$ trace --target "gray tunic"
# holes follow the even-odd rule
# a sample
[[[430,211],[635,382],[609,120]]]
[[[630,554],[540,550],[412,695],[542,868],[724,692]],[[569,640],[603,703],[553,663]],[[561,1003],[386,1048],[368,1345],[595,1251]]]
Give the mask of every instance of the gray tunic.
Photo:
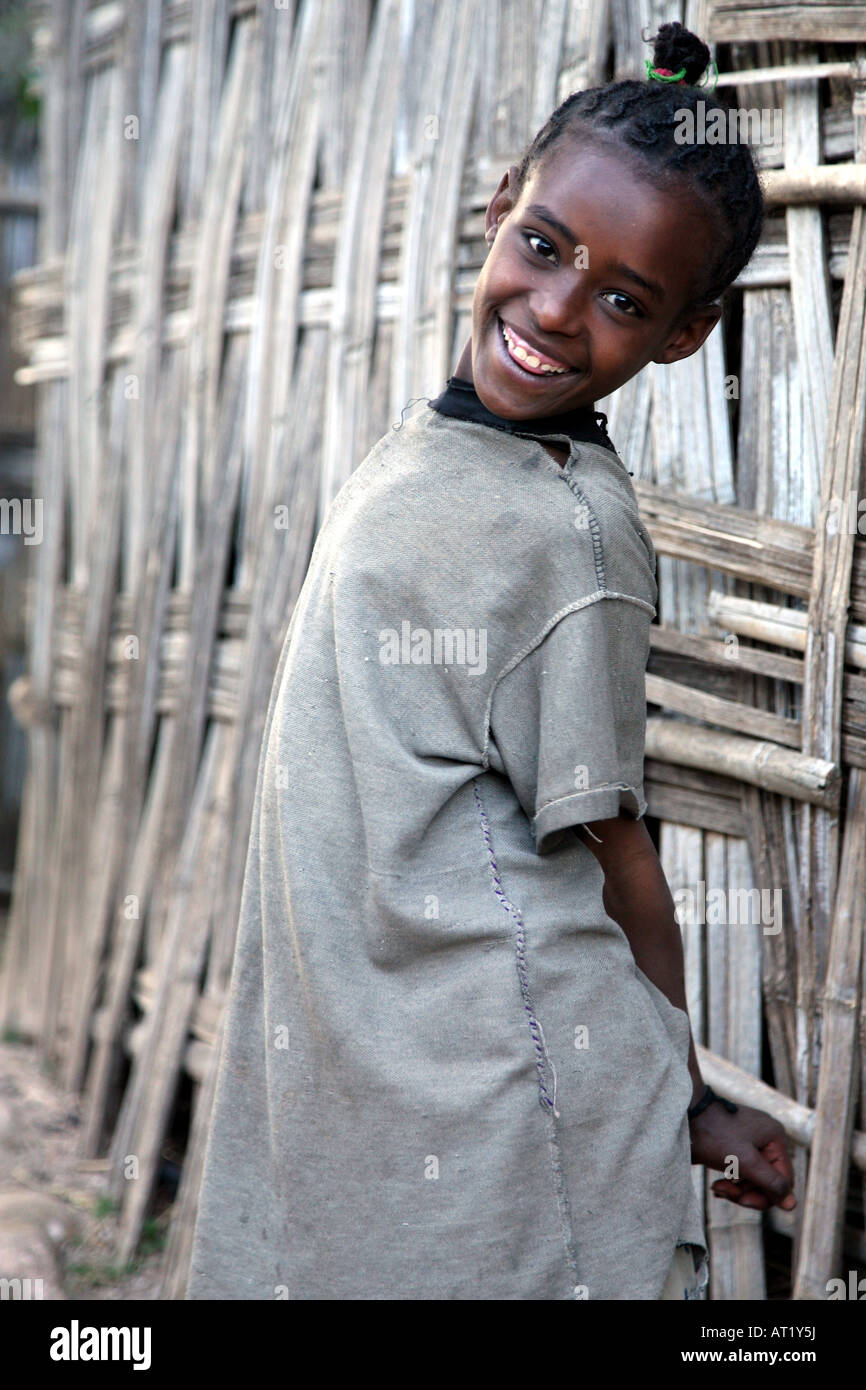
[[[622,460],[599,444],[573,443],[563,469],[532,436],[442,415],[425,404],[420,413],[380,439],[327,510],[282,651],[265,728],[231,987],[220,1044],[218,1083],[201,1187],[188,1299],[659,1299],[678,1243],[706,1246],[688,1145],[688,1019],[637,967],[624,932],[603,910],[601,867],[572,829],[581,822],[644,811],[645,670],[656,597],[655,555]]]

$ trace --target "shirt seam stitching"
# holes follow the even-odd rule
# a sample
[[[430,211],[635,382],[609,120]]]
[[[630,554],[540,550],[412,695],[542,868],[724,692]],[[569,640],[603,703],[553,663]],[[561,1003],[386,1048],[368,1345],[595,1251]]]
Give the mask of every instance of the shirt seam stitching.
[[[486,705],[484,719],[484,735],[482,747],[482,768],[487,772],[489,765],[490,723],[494,696],[499,683],[542,643],[551,630],[568,614],[579,611],[604,599],[619,599],[634,604],[654,617],[657,611],[654,605],[633,595],[604,588],[560,608],[544,625],[506,664],[492,682]]]
[[[638,787],[633,784],[628,784],[621,782],[609,782],[592,787],[581,789],[564,796],[554,798],[544,803],[537,811],[533,819],[535,823],[546,810],[563,803],[594,794],[600,791],[613,790],[633,792],[639,803],[642,799],[638,794]]]
[[[596,513],[585,492],[569,472],[565,471],[562,475],[566,483],[580,504],[585,508],[592,540],[594,562],[597,582],[599,589],[606,589],[606,581],[603,548],[600,527]]]
[[[506,895],[493,848],[489,822],[476,777],[473,781],[473,790],[487,856],[494,894],[499,903],[518,926],[511,938],[515,952],[519,987],[535,1051],[539,1102],[548,1123],[551,1165],[562,1237],[575,1288],[579,1285],[576,1246],[571,1209],[556,1123],[555,1094],[555,1070],[547,1048],[530,989],[526,953],[525,926],[521,913]],[[553,1097],[549,1093],[545,1079],[545,1062],[553,1075]]]

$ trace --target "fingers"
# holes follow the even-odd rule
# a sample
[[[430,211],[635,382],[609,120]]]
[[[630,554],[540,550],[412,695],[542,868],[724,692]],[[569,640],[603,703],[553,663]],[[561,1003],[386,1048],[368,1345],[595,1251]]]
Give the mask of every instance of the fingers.
[[[766,1210],[771,1204],[767,1196],[751,1184],[722,1179],[710,1185],[714,1196],[727,1199],[740,1206],[758,1210]]]
[[[760,1151],[764,1157],[781,1176],[788,1185],[790,1190],[793,1186],[794,1178],[793,1169],[787,1149],[785,1138],[771,1140],[761,1147]],[[787,1194],[778,1201],[778,1205],[785,1210],[792,1210],[796,1205],[796,1199],[791,1189]]]
[[[793,1174],[784,1154],[776,1141],[771,1140],[762,1150],[755,1149],[746,1152],[740,1159],[740,1177],[764,1194],[772,1205],[781,1204],[792,1194]],[[770,1162],[764,1154],[775,1145],[774,1156]]]
[[[723,1197],[739,1205],[759,1210],[765,1210],[776,1203],[785,1210],[792,1210],[796,1205],[796,1199],[793,1192],[789,1192],[786,1196],[778,1201],[769,1196],[762,1188],[747,1180],[718,1179],[710,1185],[714,1196]]]
[[[793,1185],[793,1169],[787,1149],[785,1139],[770,1139],[766,1144],[758,1146],[765,1158]]]

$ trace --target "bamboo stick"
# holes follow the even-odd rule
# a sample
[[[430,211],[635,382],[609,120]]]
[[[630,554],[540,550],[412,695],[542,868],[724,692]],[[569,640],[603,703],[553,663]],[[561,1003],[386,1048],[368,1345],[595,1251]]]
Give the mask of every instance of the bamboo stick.
[[[704,789],[673,785],[667,781],[646,775],[644,783],[649,815],[663,821],[695,829],[716,830],[735,836],[744,834],[745,828],[742,814],[732,798],[724,798],[720,802]]]
[[[707,565],[751,582],[762,582],[783,592],[805,597],[809,596],[814,535],[808,528],[777,521],[740,508],[684,497],[672,489],[659,487],[637,479],[634,486],[642,517],[648,528],[657,552]]]
[[[826,40],[833,43],[866,41],[866,6],[847,0],[812,0],[808,3],[795,3],[790,0],[756,0],[752,3],[741,3],[737,0],[712,0],[708,15],[707,39],[716,43],[768,40]]]
[[[761,181],[765,204],[769,208],[782,205],[817,204],[861,204],[866,202],[866,164],[822,165],[804,168],[762,171]]]
[[[797,966],[796,953],[796,928],[799,917],[799,899],[791,890],[796,880],[796,863],[791,861],[796,839],[792,832],[792,803],[787,799],[744,783],[741,788],[742,810],[750,851],[753,875],[759,881],[777,888],[781,894],[783,931],[762,934],[762,989],[768,1036],[776,1087],[783,1095],[793,1095],[795,1089],[796,1047],[795,1003]]]
[[[102,695],[107,640],[120,535],[120,472],[116,458],[122,400],[115,377],[109,407],[111,426],[106,439],[100,424],[98,402],[102,394],[103,346],[107,330],[110,245],[116,206],[118,141],[113,133],[118,119],[119,79],[116,70],[108,69],[96,86],[88,113],[85,146],[89,153],[76,186],[71,228],[73,252],[69,269],[68,311],[74,368],[70,394],[70,433],[71,515],[69,559],[70,582],[77,588],[92,590],[83,635],[84,656],[75,705],[65,720],[59,795],[59,826],[54,842],[47,928],[48,977],[39,1047],[44,1061],[52,1062],[66,1024],[70,970],[81,948],[87,833],[94,815],[102,739]],[[106,495],[105,513],[98,511],[96,499],[104,487]],[[98,186],[99,174],[107,177],[108,194]]]
[[[119,839],[115,869],[105,888],[107,902],[114,902],[113,929],[106,972],[106,990],[109,1025],[91,1054],[85,1085],[84,1121],[78,1145],[81,1157],[94,1156],[101,1141],[105,1111],[117,1063],[118,1041],[128,1006],[129,984],[139,952],[152,881],[153,836],[148,833],[151,819],[160,813],[171,768],[164,754],[165,724],[158,729],[155,770],[149,786],[143,826],[140,822],[150,736],[156,710],[153,669],[153,635],[159,631],[174,554],[177,489],[170,483],[176,462],[179,430],[182,376],[169,362],[164,398],[166,428],[155,449],[154,503],[149,525],[145,570],[138,596],[138,620],[132,629],[138,634],[145,657],[144,671],[131,677],[124,707],[127,713],[123,734],[124,801],[118,831]],[[79,1026],[73,1025],[71,1067],[76,1067],[85,1054]]]
[[[397,41],[399,14],[398,0],[382,0],[377,7],[355,122],[352,150],[344,184],[344,199],[333,274],[334,288],[322,466],[320,478],[319,525],[331,501],[351,472],[350,456],[345,447],[346,434],[359,443],[368,439],[367,390],[374,329],[379,253],[379,233],[387,195],[390,153],[389,139],[399,88],[402,55]]]
[[[707,615],[713,621],[733,632],[774,645],[805,652],[807,643],[808,614],[804,611],[713,591],[708,596]],[[866,670],[866,626],[848,623],[844,661],[858,668]]]
[[[812,526],[819,487],[820,443],[811,399],[813,385],[803,364],[817,355],[819,373],[813,390],[825,389],[824,359],[807,339],[812,295],[819,306],[826,297],[825,286],[810,284],[821,275],[809,255],[812,209],[791,210],[777,225],[785,233],[786,275],[775,283],[790,286],[790,294],[780,289],[751,290],[744,294],[739,433],[740,502],[784,522]],[[799,802],[743,783],[742,796],[754,873],[781,891],[784,931],[762,935],[762,978],[767,1034],[778,1089],[792,1096],[796,1090],[799,953],[802,943],[801,897],[797,889]],[[815,113],[814,84],[800,85],[780,97],[778,88],[766,83],[759,91],[760,101],[786,104],[785,163],[814,163],[821,156],[808,121]],[[800,714],[801,690],[752,678],[751,702],[785,716]],[[805,1154],[800,1150],[792,1156],[798,1192],[805,1184]],[[767,585],[750,584],[747,592],[757,597],[771,593]],[[797,676],[802,685],[803,663],[798,662]],[[739,100],[749,101],[749,90]]]
[[[798,82],[814,78],[842,77],[853,81],[857,71],[856,63],[845,61],[826,62],[808,61],[799,61],[786,65],[739,70],[730,72],[719,73],[714,85],[718,88],[747,86],[765,82]]]
[[[833,374],[834,331],[823,217],[820,208],[789,206],[784,216],[790,267],[791,304],[798,379],[809,386],[801,391],[804,407],[802,448],[789,458],[789,467],[797,470],[788,482],[793,506],[784,514],[788,519],[814,525],[821,466],[827,430],[828,406]],[[820,172],[814,169],[821,157],[818,86],[815,80],[799,82],[784,89],[785,169],[766,172],[765,197],[772,204],[772,183],[809,181]],[[816,57],[813,49],[800,48],[800,57]],[[835,183],[841,166],[832,166]],[[789,191],[786,202],[795,202]]]
[[[857,302],[864,292],[864,269],[861,208],[853,215],[842,307],[836,339],[826,446],[828,455],[822,479],[821,504],[816,530],[815,574],[809,608],[803,694],[804,751],[835,757],[841,746],[841,709],[848,604],[853,566],[854,533],[830,523],[838,494],[848,498],[850,483],[856,487],[858,467],[848,458],[839,416],[853,417],[853,433],[862,445],[865,411],[862,390],[857,404],[856,370],[852,371],[851,354],[862,354],[866,324]],[[823,1053],[823,993],[831,950],[839,833],[839,820],[804,807],[800,863],[801,935],[801,966],[798,996],[798,1095],[811,1102],[818,1081],[819,1041]],[[811,1205],[803,1210],[794,1256],[796,1270],[813,1272],[833,1260],[825,1239],[812,1218]],[[838,1182],[838,1166],[833,1160],[833,1141],[824,1141],[828,1171],[819,1175],[810,1164],[808,1189],[825,1194],[815,1202],[834,1210],[843,1199],[832,1191]],[[866,157],[862,116],[866,70],[860,65],[852,109],[855,160]],[[835,1051],[835,1059],[844,1077],[852,1068]]]
[[[711,1051],[726,1057],[753,1075],[761,1074],[761,926],[754,921],[736,926],[736,945],[732,945],[732,928],[728,923],[709,922],[702,927],[706,939],[708,996],[706,1041]],[[764,1299],[766,1292],[763,1263],[760,1213],[713,1200],[708,1215],[712,1249],[711,1293],[714,1300]],[[749,865],[747,844],[710,831],[705,837],[705,878],[708,887],[731,891],[751,890],[755,881]]]
[[[841,779],[839,765],[826,760],[801,754],[792,749],[734,734],[717,732],[686,721],[649,717],[646,726],[646,754],[661,760],[675,762],[737,777],[744,781],[830,810],[837,805]]]
[[[663,625],[653,623],[650,629],[650,644],[653,651],[672,653],[693,659],[696,665],[704,666],[713,665],[730,669],[733,663],[739,670],[799,683],[803,680],[802,661],[738,644],[735,652],[736,660],[732,660],[732,648],[723,640],[678,632]],[[707,617],[714,622],[718,620],[713,609],[713,596],[719,594],[719,590],[711,590],[708,596]],[[728,621],[727,627],[734,632],[740,631]],[[724,595],[725,600],[734,596]]]
[[[834,499],[859,492],[866,428],[866,220],[861,206],[854,212],[848,263],[835,347],[835,359],[827,434],[827,456],[822,478],[821,513],[815,534],[814,573],[810,592],[803,700],[804,720],[803,752],[835,762],[840,756],[842,680],[855,537],[845,528],[831,534],[826,522]],[[826,975],[832,905],[836,887],[839,833],[838,817],[807,808],[804,812],[804,851],[801,858],[801,894],[804,904],[804,932],[809,940],[808,964],[801,960],[800,985],[803,1021],[813,1016],[819,988]],[[866,155],[866,76],[855,87],[855,156]],[[802,1098],[812,1100],[816,1059],[811,1037],[804,1037],[801,1049]]]
[[[648,673],[645,677],[646,696],[649,703],[692,716],[728,729],[799,749],[801,738],[799,722],[742,705],[736,701],[707,694],[703,691]]]
[[[38,427],[43,446],[37,453],[37,479],[40,495],[58,498],[58,505],[45,511],[42,544],[32,548],[36,551],[33,561],[37,584],[28,637],[31,703],[35,716],[29,730],[28,771],[16,857],[16,865],[3,976],[2,1025],[39,1038],[47,971],[51,964],[42,924],[48,919],[52,885],[45,871],[46,848],[51,846],[55,833],[58,732],[50,701],[53,625],[63,544],[62,503],[64,497],[67,442],[62,391],[53,383],[37,402]]]
[[[171,217],[171,192],[179,163],[182,101],[184,86],[184,51],[174,46],[167,55],[143,202],[143,252],[139,290],[132,307],[136,349],[131,365],[139,393],[139,407],[130,420],[126,485],[127,516],[118,585],[135,597],[120,627],[125,642],[131,631],[137,634],[145,660],[131,661],[121,654],[123,718],[110,721],[111,750],[118,743],[116,778],[108,781],[106,795],[109,806],[105,835],[98,840],[98,861],[85,911],[92,926],[91,944],[81,966],[64,1069],[67,1087],[79,1089],[84,1079],[87,1060],[88,1016],[110,926],[112,902],[124,859],[127,863],[144,796],[158,676],[151,654],[155,618],[164,589],[147,570],[148,550],[161,556],[173,530],[165,525],[164,509],[173,492],[169,481],[175,459],[151,437],[147,439],[158,400],[160,313],[165,248]],[[103,1086],[97,1080],[81,1137],[91,1152],[102,1121]],[[114,673],[109,660],[102,703],[110,710],[117,708],[111,694]],[[163,394],[163,411],[176,420],[178,402]],[[163,470],[153,464],[154,455],[163,462]],[[152,535],[147,533],[152,505]],[[115,1013],[118,1028],[121,1015],[119,1006]],[[164,559],[157,572],[166,570]],[[96,1066],[101,1071],[107,1057]],[[120,474],[121,460],[114,465]]]
[[[848,1180],[848,1154],[854,1121],[858,1058],[857,1039],[862,944],[866,915],[866,774],[855,770],[850,777],[838,890],[835,898],[828,970],[823,992],[823,1034],[808,1182],[805,1196],[802,1239],[793,1292],[794,1299],[826,1299],[827,1280],[837,1275]]]

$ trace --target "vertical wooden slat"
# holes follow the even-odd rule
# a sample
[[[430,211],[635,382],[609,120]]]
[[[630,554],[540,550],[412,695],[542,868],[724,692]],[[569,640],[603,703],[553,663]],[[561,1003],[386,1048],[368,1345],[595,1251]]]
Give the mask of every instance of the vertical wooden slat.
[[[854,1123],[858,1057],[857,1040],[863,937],[866,926],[866,773],[860,769],[851,770],[840,869],[834,909],[827,976],[823,992],[823,1035],[817,1091],[815,1120],[793,1297],[797,1299],[826,1300],[828,1281],[839,1273],[848,1183],[850,1142]]]
[[[473,19],[478,6],[468,15],[464,15],[458,28],[452,72],[446,95],[448,115],[446,139],[442,143],[434,168],[431,191],[434,232],[428,240],[430,259],[425,269],[424,302],[424,321],[434,326],[416,346],[427,349],[417,356],[423,382],[433,386],[450,376],[452,370],[447,353],[451,316],[450,312],[454,263],[458,245],[456,230],[459,221],[461,174],[465,162],[468,135],[477,79],[477,51],[472,40]]]
[[[162,547],[170,536],[161,514],[170,490],[153,457],[165,457],[165,451],[155,447],[153,424],[159,402],[164,413],[170,401],[159,389],[162,324],[162,290],[174,184],[179,163],[182,104],[186,69],[184,49],[174,44],[168,51],[144,186],[141,265],[131,312],[135,346],[124,378],[135,390],[129,405],[125,458],[115,460],[113,466],[124,479],[126,510],[125,543],[121,550],[119,588],[132,596],[133,627],[145,659],[127,661],[126,710],[110,733],[122,743],[120,784],[110,781],[106,792],[117,809],[107,820],[93,877],[89,879],[86,912],[92,933],[79,976],[65,1067],[66,1085],[79,1088],[86,1066],[92,1001],[121,864],[130,853],[145,791],[148,756],[155,715],[154,661],[149,657],[154,629],[153,601],[159,591],[147,569],[149,546]],[[105,1089],[95,1078],[90,1094],[88,1124],[100,1125]],[[115,1047],[121,1015],[117,1000],[113,1025],[105,1030],[98,1045],[103,1051]],[[153,510],[156,518],[155,534],[148,538],[147,519]],[[126,992],[129,977],[116,982]],[[87,1149],[96,1141],[91,1134],[85,1142]]]
[[[573,92],[598,85],[604,80],[605,61],[610,42],[610,0],[578,0],[567,7],[565,36],[557,85],[556,106]],[[544,113],[545,121],[549,111]]]
[[[46,927],[50,965],[40,1043],[45,1058],[52,1054],[63,1017],[69,962],[81,944],[75,931],[81,916],[76,904],[86,832],[94,809],[98,765],[102,742],[102,685],[119,534],[120,491],[116,460],[106,449],[104,416],[120,429],[117,393],[109,404],[104,399],[111,249],[115,230],[119,157],[119,73],[109,68],[92,84],[85,128],[85,145],[89,153],[77,181],[71,225],[72,250],[67,267],[67,309],[71,364],[70,421],[71,526],[67,569],[71,586],[80,591],[92,586],[74,707],[63,719],[63,774],[58,788],[59,808]],[[105,515],[96,513],[101,491],[108,497]]]
[[[855,535],[846,527],[830,530],[829,519],[836,500],[859,494],[866,423],[866,225],[863,205],[854,208],[844,290],[835,347],[833,384],[828,421],[827,454],[822,477],[821,511],[816,529],[813,584],[810,597],[805,662],[803,752],[835,761],[839,758],[844,647]],[[826,972],[829,942],[829,919],[836,886],[839,833],[838,817],[817,807],[804,808],[801,892],[804,902],[804,917],[811,944],[807,976],[801,966],[800,987],[804,1020],[808,1017]],[[812,1099],[817,1054],[816,1035],[800,1037],[803,1101]],[[855,158],[861,161],[866,151],[866,104],[862,80],[855,94]]]
[[[765,899],[758,903],[730,896],[741,891],[746,894],[765,886],[755,877],[745,841],[709,832],[705,836],[706,880],[708,889],[720,889],[728,894],[729,911],[725,922],[709,922],[706,928],[709,999],[707,1038],[710,1051],[733,1062],[755,1077],[761,1076],[761,917]],[[728,1202],[709,1198],[708,1224],[711,1242],[711,1269],[712,1299],[719,1301],[764,1299],[766,1295],[760,1213]],[[741,910],[749,901],[749,913]]]
[[[866,845],[862,782],[858,771],[852,771],[846,820],[843,864],[837,872],[836,857],[840,831],[839,818],[812,806],[804,817],[803,882],[808,891],[805,916],[812,933],[813,988],[820,990],[828,1011],[827,1029],[819,1027],[820,1049],[813,1043],[806,1058],[809,1091],[800,1098],[808,1101],[817,1083],[816,1147],[812,1154],[796,1267],[795,1297],[812,1298],[826,1296],[826,1281],[833,1276],[841,1247],[834,1232],[845,1206],[847,1141],[853,1121],[852,1096],[858,1062],[852,1017],[857,1011],[862,927],[863,878],[851,860],[862,859]],[[836,345],[820,518],[817,528],[805,658],[803,751],[839,757],[841,696],[854,537],[846,526],[830,528],[827,521],[835,499],[862,496],[866,431],[866,210],[860,205],[854,211]],[[862,61],[854,95],[854,156],[860,161],[866,153],[866,62]],[[813,1081],[820,1055],[820,1077]]]
[[[450,283],[456,248],[455,227],[458,223],[462,176],[477,73],[477,50],[473,38],[472,14],[450,5],[439,9],[424,93],[413,148],[424,148],[427,113],[435,113],[438,126],[430,158],[413,171],[407,198],[403,250],[403,304],[394,333],[390,406],[396,420],[404,404],[424,390],[433,391],[437,383],[451,374],[450,351]]]
[[[352,470],[351,457],[345,447],[346,436],[358,441],[368,440],[368,424],[366,396],[376,313],[376,292],[380,251],[379,236],[391,162],[391,132],[401,73],[394,56],[399,50],[399,6],[396,0],[379,0],[360,93],[351,154],[346,173],[334,273],[325,430],[320,486],[319,521]]]

